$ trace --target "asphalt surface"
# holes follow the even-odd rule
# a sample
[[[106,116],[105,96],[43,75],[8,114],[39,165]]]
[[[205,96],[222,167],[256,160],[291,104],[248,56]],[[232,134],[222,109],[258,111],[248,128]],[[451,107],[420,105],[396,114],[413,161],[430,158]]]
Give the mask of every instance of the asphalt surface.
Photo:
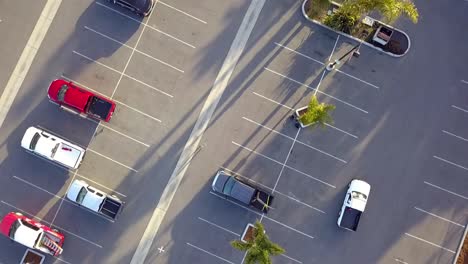
[[[467,2],[447,3],[416,2],[422,19],[415,26],[403,20],[395,26],[410,34],[412,44],[409,54],[396,60],[363,45],[360,57],[352,59],[331,72],[323,72],[329,58],[337,58],[354,46],[354,42],[308,22],[300,15],[298,1],[283,1],[267,1],[203,138],[200,151],[194,156],[146,259],[146,263],[241,263],[245,254],[230,248],[229,241],[238,239],[247,223],[260,219],[272,240],[286,248],[285,255],[274,258],[274,263],[342,263],[344,258],[349,263],[451,263],[467,221],[467,155],[468,81],[465,25]],[[129,263],[155,206],[171,174],[247,9],[251,1],[222,2],[203,0],[194,4],[175,0],[158,4],[152,16],[143,20],[119,8],[100,1],[63,2],[26,79],[0,131],[0,216],[12,211],[22,211],[62,230],[67,235],[61,260],[49,257],[47,263]],[[62,76],[117,100],[117,109],[110,123],[98,124],[61,111],[47,100],[45,92],[50,81]],[[39,125],[88,148],[85,159],[78,171],[70,172],[27,154],[18,145],[24,132],[30,125]],[[269,215],[261,215],[210,193],[211,179],[218,169],[228,170],[269,188],[276,196]],[[62,200],[70,182],[76,177],[94,183],[100,189],[117,195],[127,203],[117,222],[112,223]],[[347,185],[352,178],[364,179],[372,185],[369,202],[357,232],[352,233],[336,227],[337,213],[342,203]],[[5,83],[41,9],[39,5],[18,18],[0,16],[0,31],[17,39],[18,46],[0,64],[3,69],[0,82]],[[333,124],[324,129],[297,129],[289,117],[294,109],[305,105],[318,88],[318,100],[334,104]],[[2,237],[0,263],[17,263],[25,251],[23,247]],[[22,29],[5,28],[3,23],[10,23],[24,15],[25,22]],[[8,4],[13,14],[20,4]]]

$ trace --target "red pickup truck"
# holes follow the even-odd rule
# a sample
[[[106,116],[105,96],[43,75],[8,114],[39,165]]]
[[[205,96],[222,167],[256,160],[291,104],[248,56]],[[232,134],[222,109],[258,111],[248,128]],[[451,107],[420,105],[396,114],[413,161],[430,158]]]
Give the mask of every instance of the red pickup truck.
[[[115,104],[114,102],[96,94],[77,86],[71,82],[61,79],[56,79],[50,85],[48,91],[48,96],[50,101],[58,105],[65,110],[78,114],[83,117],[89,117],[107,122],[110,120],[115,109]]]
[[[0,224],[0,233],[8,237],[12,240],[21,244],[29,248],[33,249],[55,256],[57,256],[61,254],[63,250],[62,248],[65,236],[58,231],[47,226],[39,223],[22,215],[21,213],[13,212],[9,212],[2,220]]]

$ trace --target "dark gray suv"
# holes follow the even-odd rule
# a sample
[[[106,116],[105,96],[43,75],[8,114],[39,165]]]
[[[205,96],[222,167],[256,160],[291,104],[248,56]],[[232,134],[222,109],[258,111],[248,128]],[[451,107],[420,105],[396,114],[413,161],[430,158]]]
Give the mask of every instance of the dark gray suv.
[[[148,16],[151,12],[155,4],[155,0],[108,0],[108,1],[121,6],[130,10],[140,15],[144,16]]]

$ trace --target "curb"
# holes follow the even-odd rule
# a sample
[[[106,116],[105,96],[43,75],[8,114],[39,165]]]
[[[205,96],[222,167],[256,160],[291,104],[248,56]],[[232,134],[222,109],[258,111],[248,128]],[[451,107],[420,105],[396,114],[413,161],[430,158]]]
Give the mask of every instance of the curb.
[[[398,58],[403,56],[407,54],[407,53],[410,49],[411,45],[411,41],[407,33],[401,30],[395,28],[378,20],[377,20],[380,24],[385,25],[385,26],[400,32],[406,36],[408,40],[408,47],[406,51],[402,54],[400,55],[387,52],[378,47],[375,46],[367,42],[355,37],[340,31],[338,31],[316,20],[309,18],[306,12],[305,11],[305,4],[310,0],[304,0],[302,4],[301,9],[303,15],[306,19],[307,20],[334,32],[341,35],[359,42],[369,47],[379,51],[393,57]]]
[[[461,252],[462,246],[463,248],[463,243],[467,235],[468,231],[468,224],[467,226],[466,224],[464,233],[462,237],[459,245],[454,259],[453,264],[456,264],[458,258]]]

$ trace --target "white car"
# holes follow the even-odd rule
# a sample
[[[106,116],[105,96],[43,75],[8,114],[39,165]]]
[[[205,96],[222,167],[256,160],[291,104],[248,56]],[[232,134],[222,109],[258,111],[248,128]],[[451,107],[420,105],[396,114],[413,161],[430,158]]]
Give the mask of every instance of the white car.
[[[21,142],[21,146],[32,153],[71,169],[77,169],[79,166],[85,154],[85,149],[58,137],[37,127],[29,127],[26,131]]]

